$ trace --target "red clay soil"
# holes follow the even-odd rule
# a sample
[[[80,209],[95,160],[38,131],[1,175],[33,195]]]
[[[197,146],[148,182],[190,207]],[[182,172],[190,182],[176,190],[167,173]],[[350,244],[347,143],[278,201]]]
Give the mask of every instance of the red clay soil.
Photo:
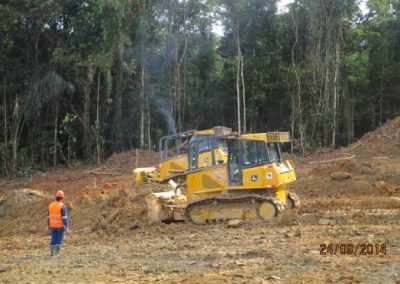
[[[333,151],[322,150],[304,159],[294,158],[298,180],[289,188],[299,194],[302,205],[294,223],[276,222],[246,222],[234,230],[225,224],[198,226],[188,223],[148,225],[144,198],[149,192],[166,190],[168,186],[155,184],[134,185],[132,171],[136,167],[156,166],[158,162],[158,153],[136,150],[115,154],[99,166],[81,166],[71,169],[66,168],[43,172],[36,172],[31,178],[14,181],[1,181],[0,198],[0,283],[41,283],[54,281],[55,276],[60,283],[179,283],[400,283],[400,117],[387,122],[378,129],[365,135],[351,146]],[[62,257],[55,259],[48,256],[47,207],[57,189],[66,192],[65,202],[68,206],[72,233],[67,235]],[[321,255],[321,244],[359,244],[386,245],[386,253],[379,251],[370,255],[352,254]]]

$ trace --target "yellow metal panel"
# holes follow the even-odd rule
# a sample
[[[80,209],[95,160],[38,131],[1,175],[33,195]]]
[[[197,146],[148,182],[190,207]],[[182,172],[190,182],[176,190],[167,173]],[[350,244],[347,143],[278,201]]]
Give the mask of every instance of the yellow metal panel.
[[[200,168],[210,166],[212,166],[212,158],[211,151],[207,151],[209,152],[204,152],[199,154],[198,157],[198,167]]]
[[[279,143],[290,142],[290,133],[288,132],[267,132],[266,135],[267,139],[266,142],[274,142]]]
[[[267,142],[282,143],[286,142],[290,142],[290,133],[288,132],[266,132],[268,133],[264,133],[244,134],[240,135],[240,139],[249,140],[254,140]]]
[[[225,127],[221,126],[216,126],[218,127],[214,127],[211,129],[209,129],[197,131],[194,133],[198,135],[205,134],[211,134],[220,135],[224,135],[228,134],[232,132],[232,129],[230,128]]]
[[[279,200],[284,204],[286,204],[286,185],[284,186],[279,187],[276,191],[276,195]]]
[[[263,167],[261,166],[259,167],[250,168],[246,169],[243,169],[243,178],[242,176],[243,182],[243,188],[249,189],[256,188],[263,188],[264,181],[263,172]]]
[[[264,172],[265,184],[264,184],[266,188],[277,188],[282,186],[283,185],[289,184],[295,181],[296,179],[295,173],[290,163],[285,162],[280,164],[278,163],[274,163],[267,165],[264,166]]]
[[[247,140],[265,141],[266,141],[266,137],[267,137],[266,133],[256,133],[254,134],[244,134],[240,135],[240,139]]]
[[[182,154],[180,155],[172,158],[168,160],[164,161],[159,164],[159,177],[162,181],[163,180],[172,175],[186,171],[188,168],[188,159],[187,154]]]
[[[195,133],[196,135],[207,134],[214,134],[214,130],[212,129],[206,129],[208,130],[204,130],[196,131]]]
[[[228,159],[228,156],[227,155],[222,149],[218,148],[216,149],[215,150],[215,160],[217,165],[220,162],[218,161],[223,161],[223,163],[226,163]]]
[[[279,179],[280,177],[277,170],[277,166],[276,163],[271,163],[273,164],[270,164],[263,166],[264,180],[264,187],[267,188],[275,188],[279,187],[280,181]]]
[[[187,179],[187,198],[189,203],[194,201],[212,197],[220,194],[220,189],[227,188],[227,174],[225,164],[220,166],[212,167],[203,171],[196,171],[188,174]],[[218,190],[209,192],[207,192],[214,188]]]

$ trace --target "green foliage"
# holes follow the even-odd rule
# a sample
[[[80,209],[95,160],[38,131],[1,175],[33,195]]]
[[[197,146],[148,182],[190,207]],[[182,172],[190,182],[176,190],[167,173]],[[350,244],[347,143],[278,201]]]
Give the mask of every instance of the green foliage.
[[[62,163],[76,158],[92,160],[96,142],[99,141],[100,155],[110,155],[115,149],[122,150],[138,147],[149,142],[154,149],[160,136],[168,134],[168,125],[160,114],[160,108],[170,111],[176,123],[181,119],[183,130],[196,128],[205,129],[219,124],[235,128],[236,61],[237,51],[234,29],[239,30],[241,50],[243,54],[247,120],[250,131],[289,130],[294,120],[294,137],[306,150],[312,150],[326,143],[326,133],[337,134],[337,142],[342,145],[348,142],[342,139],[347,129],[354,129],[354,136],[358,137],[400,112],[400,61],[399,0],[368,0],[368,6],[372,13],[361,17],[356,0],[297,0],[291,4],[288,13],[277,14],[277,0],[204,1],[102,0],[50,1],[46,0],[2,1],[0,5],[0,93],[1,129],[6,135],[0,145],[1,174],[12,174],[12,138],[17,137],[17,166],[22,174],[38,166],[45,168],[53,164],[52,153],[58,153],[57,160]],[[218,37],[211,32],[215,21],[225,26],[225,34]],[[337,92],[337,110],[333,110],[333,90]],[[157,101],[166,101],[165,106],[157,106]],[[340,43],[336,59],[336,43]],[[54,137],[56,126],[58,136]]]
[[[368,8],[372,11],[376,13],[377,13],[378,16],[383,17],[389,13],[390,9],[390,3],[393,1],[391,0],[368,0],[367,3]]]
[[[68,153],[66,155],[68,159],[70,157],[76,159],[76,148],[78,141],[77,137],[79,136],[79,128],[77,124],[77,115],[69,113],[66,113],[64,117],[61,122],[59,133],[61,135],[60,140],[56,146],[62,150]]]
[[[73,114],[67,113],[62,120],[60,128],[59,133],[65,135],[69,135],[73,134],[73,125],[77,118],[77,116]]]
[[[24,176],[30,176],[33,172],[35,168],[35,164],[32,163],[32,158],[30,154],[30,149],[26,147],[22,148],[21,147],[18,151],[19,161],[17,170],[19,175]]]
[[[348,74],[347,79],[351,82],[361,84],[367,84],[368,82],[368,76],[369,52],[368,50],[363,50],[365,51],[357,52],[353,53],[346,56],[345,59],[345,64],[347,68],[348,72]]]
[[[52,71],[44,76],[40,79],[34,82],[28,93],[26,105],[27,112],[34,110],[39,111],[43,105],[49,102],[55,102],[60,97],[65,94],[72,94],[75,90],[74,86],[69,83],[64,81],[59,75]]]

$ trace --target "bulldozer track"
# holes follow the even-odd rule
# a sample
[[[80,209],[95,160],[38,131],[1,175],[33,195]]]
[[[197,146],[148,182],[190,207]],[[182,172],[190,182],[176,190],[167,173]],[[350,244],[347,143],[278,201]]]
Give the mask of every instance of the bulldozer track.
[[[195,202],[188,205],[185,210],[185,215],[187,219],[196,224],[204,224],[225,221],[233,219],[268,219],[279,216],[285,209],[284,204],[280,202],[277,198],[270,196],[250,195],[252,196],[248,196],[233,198],[211,198]],[[210,217],[205,218],[199,217],[203,213]]]

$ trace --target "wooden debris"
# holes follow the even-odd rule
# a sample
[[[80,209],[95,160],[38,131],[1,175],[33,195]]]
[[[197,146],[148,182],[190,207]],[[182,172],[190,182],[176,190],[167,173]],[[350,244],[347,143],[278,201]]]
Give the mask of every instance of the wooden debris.
[[[353,155],[349,157],[345,157],[332,159],[319,161],[314,161],[308,163],[310,164],[319,164],[335,162],[337,161],[348,160],[352,159],[356,157],[356,155]]]
[[[389,157],[385,156],[379,156],[381,157],[376,157],[372,158],[373,160],[384,159],[391,159]]]
[[[244,222],[243,220],[239,219],[232,219],[234,220],[229,220],[228,223],[228,228],[237,228],[241,226]]]
[[[332,172],[330,176],[332,180],[338,180],[336,181],[341,180],[349,179],[353,176],[350,173],[346,172]]]
[[[91,174],[95,175],[122,175],[122,173],[117,173],[101,172],[89,172],[86,174],[91,175]]]
[[[359,140],[358,142],[349,147],[352,152],[354,150],[362,144]]]

